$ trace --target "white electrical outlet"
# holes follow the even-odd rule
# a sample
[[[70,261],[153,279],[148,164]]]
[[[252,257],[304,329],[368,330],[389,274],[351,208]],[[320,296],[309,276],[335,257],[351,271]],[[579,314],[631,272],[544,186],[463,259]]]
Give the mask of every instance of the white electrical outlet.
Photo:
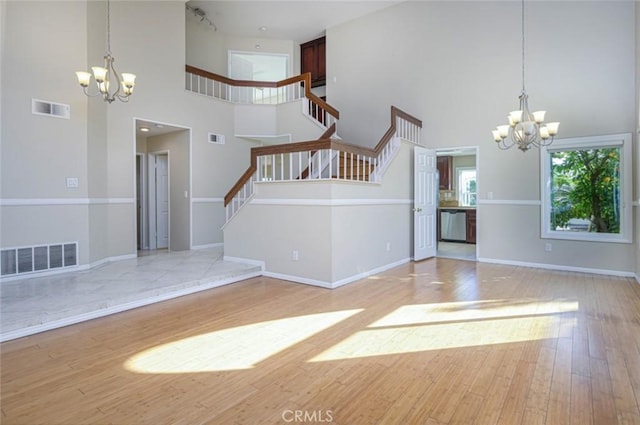
[[[293,250],[292,253],[292,261],[298,261],[299,259],[299,251],[297,250]]]
[[[79,179],[76,177],[67,177],[66,180],[66,187],[69,188],[78,188],[79,186]]]
[[[552,244],[550,243],[546,243],[545,246],[545,251],[547,252],[551,252],[552,250]]]
[[[391,244],[392,243],[388,242],[386,244],[386,251],[389,252],[391,251]]]

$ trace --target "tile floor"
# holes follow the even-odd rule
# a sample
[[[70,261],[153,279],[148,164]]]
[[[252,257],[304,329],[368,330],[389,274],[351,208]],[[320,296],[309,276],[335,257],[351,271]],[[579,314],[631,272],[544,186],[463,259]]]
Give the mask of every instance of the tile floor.
[[[445,242],[439,241],[437,249],[437,256],[443,258],[451,258],[475,261],[477,260],[476,253],[476,245],[472,244],[452,242]]]
[[[198,250],[175,252],[161,251],[143,254],[134,259],[112,262],[87,270],[2,282],[0,288],[0,341],[12,339],[149,304],[261,275],[261,266],[237,262],[224,261],[223,247]]]

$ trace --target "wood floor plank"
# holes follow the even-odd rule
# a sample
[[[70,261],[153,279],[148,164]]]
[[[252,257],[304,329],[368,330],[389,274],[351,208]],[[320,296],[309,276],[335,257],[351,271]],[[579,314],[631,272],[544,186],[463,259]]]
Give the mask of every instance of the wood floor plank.
[[[284,415],[306,415],[307,423],[384,424],[640,424],[640,285],[632,279],[442,259],[435,259],[401,266],[370,278],[331,290],[262,277],[0,344],[0,419],[3,425],[114,424],[161,425],[286,423]]]
[[[594,424],[593,415],[592,401],[591,386],[592,382],[590,378],[579,374],[572,374],[571,389],[570,412],[570,423],[573,425],[590,425]]]
[[[571,371],[572,339],[561,337],[558,342],[550,391],[548,409],[545,422],[549,425],[561,425],[570,423],[570,407],[571,385]]]

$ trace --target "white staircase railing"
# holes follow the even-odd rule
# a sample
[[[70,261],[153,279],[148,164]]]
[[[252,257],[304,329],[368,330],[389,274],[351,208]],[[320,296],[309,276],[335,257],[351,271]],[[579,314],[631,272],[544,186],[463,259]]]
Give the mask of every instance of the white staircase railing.
[[[252,104],[275,105],[302,99],[305,97],[305,90],[303,85],[299,82],[295,82],[279,87],[274,86],[270,87],[260,86],[238,86],[236,81],[224,79],[216,79],[190,72],[186,72],[185,89],[191,92],[236,104]]]
[[[228,102],[236,104],[275,105],[306,99],[302,102],[304,114],[318,124],[326,129],[337,122],[340,113],[310,91],[311,82],[309,73],[293,77],[277,82],[235,80],[187,65],[185,71],[185,89],[190,92]]]

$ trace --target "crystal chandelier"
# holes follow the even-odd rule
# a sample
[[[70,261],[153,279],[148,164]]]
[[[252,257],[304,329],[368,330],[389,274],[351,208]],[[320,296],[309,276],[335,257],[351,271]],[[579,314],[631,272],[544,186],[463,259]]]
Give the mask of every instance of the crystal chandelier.
[[[544,123],[546,111],[536,111],[531,114],[528,104],[528,96],[525,89],[525,15],[524,0],[522,0],[522,89],[519,99],[519,110],[511,111],[508,116],[508,125],[503,125],[497,126],[497,129],[492,131],[494,139],[497,143],[499,148],[505,150],[515,146],[519,149],[524,152],[528,150],[533,146],[537,147],[550,145],[558,131],[559,122]]]
[[[88,72],[82,71],[76,72],[79,84],[83,87],[83,91],[87,96],[92,97],[102,95],[104,101],[111,103],[117,99],[123,102],[128,102],[130,96],[133,92],[136,75],[131,73],[122,73],[120,76],[115,69],[113,64],[115,59],[111,56],[110,41],[110,1],[107,0],[107,50],[104,59],[104,67],[96,66],[92,67],[93,74],[98,90],[96,94],[90,94],[88,88],[92,74]]]

